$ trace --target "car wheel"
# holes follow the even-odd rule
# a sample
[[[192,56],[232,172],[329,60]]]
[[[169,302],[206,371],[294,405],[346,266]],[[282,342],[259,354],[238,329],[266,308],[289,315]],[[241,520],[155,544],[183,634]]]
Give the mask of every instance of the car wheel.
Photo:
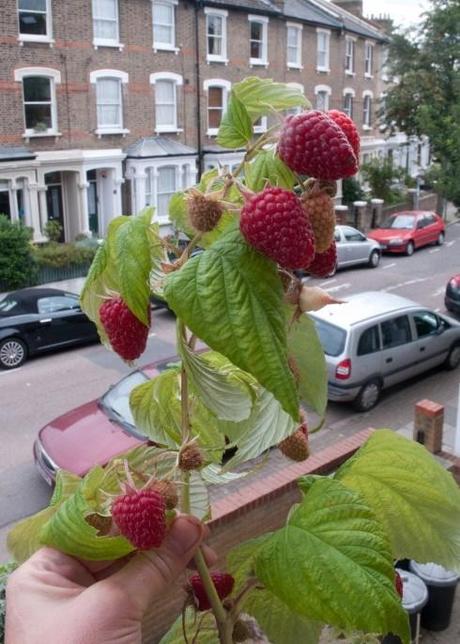
[[[7,369],[13,369],[22,365],[27,358],[27,347],[25,343],[18,338],[12,337],[4,339],[0,343],[0,367]]]
[[[382,386],[379,380],[375,379],[368,382],[362,387],[359,393],[353,402],[353,406],[356,411],[363,412],[371,410],[377,403],[380,397],[381,390]]]
[[[457,368],[460,364],[460,344],[454,344],[451,348],[447,357],[445,365],[448,370],[453,370]]]
[[[444,232],[440,232],[437,238],[436,244],[440,246],[443,245],[443,244],[445,240],[445,234]]]
[[[372,269],[378,267],[380,260],[380,254],[377,250],[373,250],[369,258],[369,265]]]
[[[409,256],[413,255],[414,251],[414,243],[411,241],[409,241],[406,247],[406,255]]]

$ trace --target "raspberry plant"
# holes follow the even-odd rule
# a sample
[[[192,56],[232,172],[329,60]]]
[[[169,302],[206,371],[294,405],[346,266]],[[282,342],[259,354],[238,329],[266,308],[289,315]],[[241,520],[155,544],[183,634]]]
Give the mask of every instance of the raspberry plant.
[[[324,418],[327,396],[327,374],[321,346],[308,312],[335,301],[320,288],[304,286],[292,270],[299,267],[316,275],[328,275],[335,267],[333,203],[335,180],[356,172],[359,141],[354,125],[344,114],[311,112],[304,96],[286,85],[251,77],[234,86],[217,141],[227,148],[247,148],[243,161],[233,173],[215,169],[204,174],[199,184],[171,198],[170,219],[190,240],[184,251],[170,238],[162,239],[152,208],[135,216],[114,218],[94,261],[82,295],[82,307],[98,327],[102,342],[129,360],[142,351],[150,324],[149,299],[152,291],[164,297],[177,316],[177,363],[133,390],[129,401],[137,430],[154,443],[115,457],[105,468],[96,466],[83,479],[60,471],[49,508],[18,525],[10,535],[9,546],[19,562],[44,543],[85,559],[116,559],[140,547],[158,545],[177,511],[192,513],[205,521],[213,514],[208,502],[208,485],[225,483],[248,474],[234,469],[277,445],[296,461],[309,457],[307,422],[299,403]],[[406,644],[409,640],[408,621],[395,586],[394,558],[409,557],[460,568],[460,493],[454,481],[421,446],[381,429],[332,477],[306,476],[298,481],[302,499],[291,511],[283,528],[238,546],[229,553],[226,571],[209,571],[201,552],[195,557],[198,573],[186,583],[189,601],[162,643],[242,641],[260,628],[273,643],[316,642],[324,625],[349,633],[398,634]],[[253,124],[262,116],[274,116],[275,124],[258,139],[253,139]],[[297,106],[304,111],[284,119],[283,111]],[[225,448],[237,448],[232,457],[222,466]],[[208,348],[197,352],[198,339]]]

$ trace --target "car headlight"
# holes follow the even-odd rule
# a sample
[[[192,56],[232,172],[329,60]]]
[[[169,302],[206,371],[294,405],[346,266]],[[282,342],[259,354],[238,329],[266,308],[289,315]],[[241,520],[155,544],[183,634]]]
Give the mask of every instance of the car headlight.
[[[401,238],[396,238],[389,240],[389,245],[393,245],[398,246],[403,244],[403,239]]]

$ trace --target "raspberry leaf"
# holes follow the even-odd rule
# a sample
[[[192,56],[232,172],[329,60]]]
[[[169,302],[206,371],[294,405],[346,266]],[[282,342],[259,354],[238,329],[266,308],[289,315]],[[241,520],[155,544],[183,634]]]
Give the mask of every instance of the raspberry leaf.
[[[286,332],[282,299],[282,289],[275,264],[258,253],[246,244],[238,230],[230,229],[207,251],[190,259],[180,270],[168,276],[165,287],[165,295],[170,306],[186,325],[212,349],[225,355],[234,365],[251,374],[278,399],[283,407],[293,418],[298,419],[298,402],[294,380],[288,368],[286,344]]]
[[[237,422],[249,418],[256,392],[251,388],[252,378],[234,366],[225,358],[216,354],[213,362],[211,353],[197,354],[192,351],[185,342],[179,341],[178,347],[186,370],[189,376],[194,389],[206,407],[220,419]]]
[[[300,504],[291,514],[285,527],[275,533],[263,544],[256,557],[255,573],[271,593],[288,606],[291,611],[307,618],[345,629],[384,634],[391,632],[400,636],[404,643],[409,642],[408,618],[394,589],[394,574],[392,553],[384,529],[362,497],[334,479],[320,479],[314,481]]]
[[[312,408],[318,415],[323,416],[327,405],[327,369],[323,350],[314,323],[308,315],[304,314],[288,328],[288,345],[289,355],[295,358],[298,389],[300,398]],[[289,310],[289,320],[292,315]]]
[[[216,485],[220,485],[227,484],[240,479],[248,475],[252,471],[238,472],[222,472],[220,466],[216,464],[210,464],[201,470],[200,472],[203,479],[207,484]]]
[[[290,190],[296,185],[297,179],[293,173],[275,153],[274,150],[261,150],[253,161],[245,164],[245,184],[251,191],[258,192],[263,190],[268,183],[273,186],[284,188]]]
[[[389,430],[379,430],[373,434],[355,456],[340,468],[335,477],[343,484],[361,494],[380,520],[390,538],[395,558],[409,558],[424,562],[434,561],[447,567],[460,570],[460,491],[453,478],[427,451],[424,447]]]
[[[270,79],[265,79],[257,77],[248,77],[233,86],[233,92],[239,100],[243,103],[253,122],[257,120],[260,116],[269,114],[274,110],[283,110],[299,106],[306,109],[311,107],[310,103],[299,90],[284,83],[275,82]]]
[[[244,147],[251,139],[253,134],[253,130],[250,117],[243,103],[238,99],[232,90],[227,108],[220,125],[217,137],[217,143],[226,148],[235,148]]]
[[[196,471],[192,471],[190,474],[189,495],[190,503],[190,513],[204,521],[210,519],[210,507],[209,496],[207,486],[202,477],[200,472]]]

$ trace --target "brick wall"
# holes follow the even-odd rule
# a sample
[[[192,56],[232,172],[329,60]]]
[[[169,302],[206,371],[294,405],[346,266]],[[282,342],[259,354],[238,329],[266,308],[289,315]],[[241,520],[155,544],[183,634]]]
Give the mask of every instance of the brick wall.
[[[221,557],[217,565],[225,566],[225,557],[232,548],[246,541],[283,526],[292,505],[301,499],[296,482],[299,477],[312,474],[329,474],[352,455],[367,439],[373,430],[367,429],[320,452],[311,456],[307,461],[290,465],[273,475],[269,475],[252,483],[250,478],[245,486],[214,503],[212,510],[213,519],[208,524],[211,532],[208,542]],[[180,612],[185,597],[182,587],[185,580],[181,579],[161,601],[156,603],[154,610],[147,617],[144,624],[144,641],[148,644],[156,644]]]

